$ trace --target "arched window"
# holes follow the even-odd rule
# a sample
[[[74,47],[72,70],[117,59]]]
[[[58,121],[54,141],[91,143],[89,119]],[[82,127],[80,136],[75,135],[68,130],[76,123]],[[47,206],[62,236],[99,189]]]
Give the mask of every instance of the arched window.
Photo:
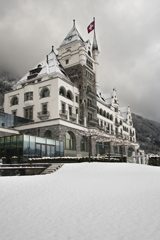
[[[11,106],[19,104],[18,103],[18,97],[17,96],[13,96],[10,102]]]
[[[65,149],[68,150],[76,150],[76,138],[74,134],[74,133],[69,131],[69,132],[66,133],[65,138]]]
[[[91,87],[89,86],[87,86],[87,93],[91,92]]]
[[[110,117],[109,113],[107,111],[107,117],[109,120]]]
[[[88,150],[88,138],[86,136],[82,136],[81,143],[81,151],[83,151],[87,152]]]
[[[71,100],[73,100],[73,95],[71,91],[69,89],[67,92],[67,98]]]
[[[103,116],[106,117],[106,111],[104,109]]]
[[[50,89],[49,91],[48,87],[44,87],[41,91],[40,94],[41,99],[42,98],[49,97],[50,95]]]
[[[91,53],[92,52],[88,51],[88,54],[91,58]]]
[[[113,117],[111,113],[110,118],[110,120],[113,121]]]
[[[98,107],[97,108],[97,112],[99,115],[99,111],[100,111]]]
[[[101,108],[100,110],[100,115],[102,115],[102,111],[103,112]]]
[[[62,85],[59,90],[59,94],[62,96],[66,97],[66,90]]]
[[[47,138],[52,138],[52,132],[50,130],[46,130],[44,134],[44,137]]]

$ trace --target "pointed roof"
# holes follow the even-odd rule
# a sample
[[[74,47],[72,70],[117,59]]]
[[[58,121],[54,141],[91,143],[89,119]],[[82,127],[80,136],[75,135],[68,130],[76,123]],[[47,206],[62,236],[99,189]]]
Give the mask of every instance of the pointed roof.
[[[60,46],[60,47],[75,41],[80,41],[84,42],[83,38],[82,38],[75,25],[75,20],[73,20],[73,26],[72,28],[65,38]]]
[[[50,75],[53,77],[57,77],[66,78],[68,79],[63,68],[57,58],[56,54],[55,54],[53,46],[51,52],[47,55],[46,59],[41,62],[35,67],[29,71],[26,75],[19,80],[14,87],[15,88],[19,85],[26,83],[28,83],[36,78],[42,77],[46,75]]]
[[[95,30],[94,31],[93,42],[92,47],[92,51],[97,50],[98,52],[98,43],[97,42]]]
[[[122,117],[126,120],[127,120],[128,113],[129,114],[131,114],[129,105],[128,107],[121,107],[120,109],[120,113]]]

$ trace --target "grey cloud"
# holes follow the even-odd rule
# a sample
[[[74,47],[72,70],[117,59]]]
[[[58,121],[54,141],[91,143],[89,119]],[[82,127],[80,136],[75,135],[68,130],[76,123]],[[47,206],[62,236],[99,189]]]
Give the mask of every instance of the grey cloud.
[[[55,49],[59,46],[72,26],[72,19],[76,19],[77,28],[85,40],[89,38],[92,42],[92,33],[87,34],[86,28],[94,15],[96,18],[96,30],[100,51],[99,61],[98,84],[104,93],[111,91],[113,87],[117,88],[121,105],[130,105],[132,110],[147,117],[160,121],[159,104],[159,96],[160,86],[159,82],[160,70],[160,33],[159,29],[160,15],[160,2],[157,0],[97,0],[84,0],[80,1],[74,0],[67,1],[65,0],[57,1],[53,0],[39,1],[8,0],[0,2],[0,63],[4,63],[17,70],[20,75],[26,74],[25,72],[44,58],[46,54],[50,51],[51,45],[55,45]]]

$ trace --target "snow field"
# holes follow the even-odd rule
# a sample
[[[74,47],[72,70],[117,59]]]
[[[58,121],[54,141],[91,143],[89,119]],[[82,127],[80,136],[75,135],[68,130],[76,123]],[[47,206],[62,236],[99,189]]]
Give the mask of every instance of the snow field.
[[[127,240],[160,240],[160,230],[159,226],[160,218],[159,202],[160,198],[160,168],[141,165],[121,163],[82,163],[80,164],[66,164],[59,170],[51,175],[15,177],[0,177],[0,239],[3,240],[63,240]]]

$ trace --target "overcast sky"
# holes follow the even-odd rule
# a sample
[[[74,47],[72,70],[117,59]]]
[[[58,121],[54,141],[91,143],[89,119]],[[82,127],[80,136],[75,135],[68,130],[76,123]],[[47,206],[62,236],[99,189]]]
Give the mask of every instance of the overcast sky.
[[[159,109],[160,95],[160,1],[158,0],[75,0],[10,0],[0,1],[0,64],[5,64],[15,69],[20,76],[24,74],[35,65],[44,58],[51,49],[51,45],[54,45],[57,49],[69,31],[72,27],[72,20],[76,18],[76,26],[84,40],[90,39],[92,43],[93,33],[88,34],[86,29],[93,17],[96,17],[96,33],[100,51],[99,60],[98,83],[99,89],[103,89],[104,94],[110,92],[115,87],[117,90],[119,101],[121,106],[130,105],[132,111],[146,117],[155,120],[160,121],[160,107]]]

